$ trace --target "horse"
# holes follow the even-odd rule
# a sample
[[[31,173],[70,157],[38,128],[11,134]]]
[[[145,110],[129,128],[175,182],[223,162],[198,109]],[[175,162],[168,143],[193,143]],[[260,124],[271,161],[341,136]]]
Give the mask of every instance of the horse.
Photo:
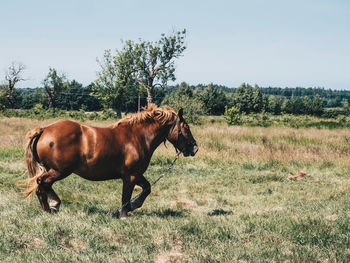
[[[61,200],[51,187],[56,181],[61,180],[73,173],[87,180],[98,181],[113,179],[122,179],[123,183],[122,192],[122,206],[119,217],[124,220],[130,212],[142,206],[146,198],[151,192],[151,185],[143,175],[149,165],[152,156],[157,147],[167,140],[186,157],[195,155],[199,148],[183,115],[183,108],[176,112],[169,107],[163,108],[158,107],[154,104],[150,104],[139,113],[135,113],[118,121],[114,125],[103,128],[90,126],[69,120],[59,120],[45,127],[32,129],[26,135],[27,144],[26,145],[25,154],[28,176],[25,193],[25,197],[31,197],[35,191],[43,210],[51,213],[59,211]],[[142,191],[136,200],[130,201],[135,185],[141,186]]]

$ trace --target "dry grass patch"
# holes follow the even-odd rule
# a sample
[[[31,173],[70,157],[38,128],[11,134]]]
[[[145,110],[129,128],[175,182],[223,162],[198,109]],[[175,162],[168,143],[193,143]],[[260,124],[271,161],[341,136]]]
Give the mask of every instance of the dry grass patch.
[[[301,171],[297,172],[297,173],[293,175],[294,174],[287,174],[287,178],[290,180],[297,180],[297,181],[308,178],[309,177],[305,171]]]
[[[155,261],[155,263],[161,263],[180,262],[192,262],[191,258],[183,253],[181,252],[183,248],[183,244],[181,240],[174,240],[171,245],[171,250],[169,251],[164,252],[156,256]]]
[[[198,207],[197,203],[194,201],[193,201],[185,198],[181,198],[177,200],[172,202],[171,204],[171,208],[174,208],[178,206],[181,206],[185,208],[193,209]]]

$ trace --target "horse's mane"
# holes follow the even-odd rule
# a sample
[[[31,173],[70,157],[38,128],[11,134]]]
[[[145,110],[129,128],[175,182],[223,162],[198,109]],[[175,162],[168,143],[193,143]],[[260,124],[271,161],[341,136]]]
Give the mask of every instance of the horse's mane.
[[[172,119],[174,115],[176,115],[175,111],[171,108],[167,106],[164,107],[166,108],[161,108],[156,105],[152,103],[152,104],[147,105],[149,106],[143,108],[143,111],[136,113],[130,115],[120,120],[115,124],[112,126],[115,127],[123,123],[127,123],[133,125],[139,123],[151,123],[156,121],[161,123],[163,124]]]

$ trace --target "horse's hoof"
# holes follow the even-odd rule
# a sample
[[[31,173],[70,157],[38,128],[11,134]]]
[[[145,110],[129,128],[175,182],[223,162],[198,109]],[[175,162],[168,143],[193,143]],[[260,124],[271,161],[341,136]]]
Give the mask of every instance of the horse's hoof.
[[[50,212],[53,213],[58,213],[59,211],[59,209],[55,207],[50,207]]]
[[[52,202],[49,202],[50,208],[51,213],[55,213],[59,212],[60,205],[61,204],[56,202],[55,205],[52,205]]]
[[[123,212],[123,214],[121,211],[119,219],[120,218],[122,220],[126,220],[128,217],[127,213]]]
[[[51,213],[55,213],[59,212],[60,204],[61,203],[55,202],[54,202],[51,200],[50,199],[49,205]]]

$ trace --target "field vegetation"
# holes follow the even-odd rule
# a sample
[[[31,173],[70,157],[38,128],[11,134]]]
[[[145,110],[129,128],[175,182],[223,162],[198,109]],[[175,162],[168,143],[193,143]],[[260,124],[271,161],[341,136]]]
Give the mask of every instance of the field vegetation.
[[[121,205],[121,181],[90,182],[73,175],[55,184],[54,188],[63,201],[59,214],[49,214],[42,211],[36,198],[31,204],[22,199],[17,181],[27,177],[24,160],[24,136],[29,129],[51,123],[53,119],[40,120],[11,117],[0,117],[0,262],[273,262],[350,262],[350,143],[350,130],[346,128],[328,129],[321,127],[302,128],[271,125],[267,127],[228,126],[223,118],[208,117],[199,125],[191,125],[192,131],[201,149],[194,158],[180,158],[172,171],[155,186],[142,208],[133,212],[128,220],[121,220],[109,213]],[[168,143],[168,147],[160,146],[153,157],[146,176],[151,181],[157,178],[172,160],[175,154],[172,146]],[[109,126],[113,121],[84,120],[88,125]]]

